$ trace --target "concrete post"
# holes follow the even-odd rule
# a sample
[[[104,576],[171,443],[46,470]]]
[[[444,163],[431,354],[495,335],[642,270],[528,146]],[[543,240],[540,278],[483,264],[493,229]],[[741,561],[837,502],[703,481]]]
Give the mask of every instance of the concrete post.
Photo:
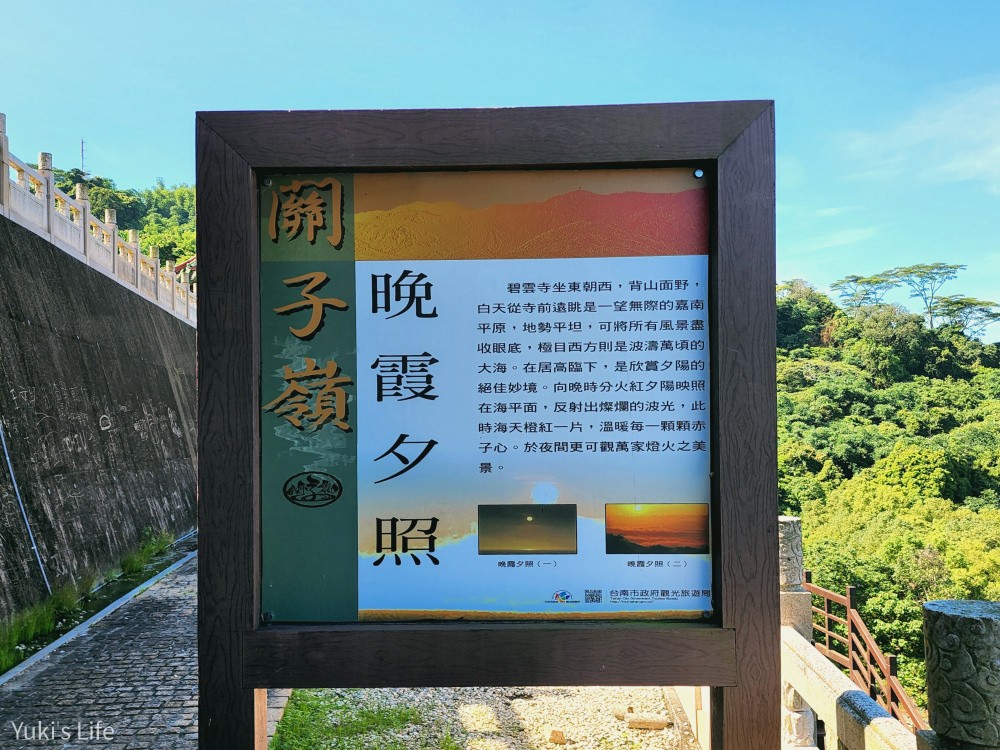
[[[806,639],[811,640],[812,632],[811,595],[802,586],[805,579],[802,543],[801,520],[795,517],[780,516],[779,521],[779,572],[781,625],[792,627]],[[782,685],[782,748],[816,748],[816,715],[792,686],[787,682]]]
[[[153,268],[154,284],[154,299],[159,301],[161,296],[160,289],[160,273],[161,267],[158,247],[151,247],[149,253]]]
[[[133,282],[137,290],[141,293],[141,251],[138,234],[138,231],[134,229],[128,229],[127,238],[128,243],[134,247],[134,257],[135,265]]]
[[[0,112],[0,207],[6,207],[9,203],[9,142],[6,133],[6,115]]]
[[[169,275],[170,285],[170,308],[173,313],[175,309],[176,287],[177,283],[175,269],[175,260],[167,260],[166,265],[167,271]]]
[[[941,742],[941,746],[950,750],[1000,750],[1000,602],[958,601],[928,601],[923,608],[923,628],[926,661],[929,723]]]
[[[802,542],[801,520],[796,517],[780,516],[779,521],[779,571],[781,624],[793,627],[807,640],[812,640],[811,596],[803,587],[805,578]]]
[[[52,157],[51,153],[41,151],[38,155],[38,171],[41,175],[43,179],[43,184],[41,190],[45,208],[44,225],[44,229],[49,235],[50,240],[53,227],[54,197],[54,178],[52,168]]]
[[[182,273],[182,283],[185,289],[185,319],[190,319],[190,294],[191,294],[189,278],[189,271],[185,269]]]
[[[116,209],[105,209],[104,218],[104,223],[108,225],[111,230],[111,243],[112,273],[117,279],[119,266],[118,253],[118,235],[116,213]]]
[[[91,264],[89,251],[90,239],[90,206],[88,189],[86,185],[82,183],[76,183],[74,187],[76,201],[81,204],[81,213],[80,217],[82,229],[82,236],[83,244],[82,251],[89,265]]]

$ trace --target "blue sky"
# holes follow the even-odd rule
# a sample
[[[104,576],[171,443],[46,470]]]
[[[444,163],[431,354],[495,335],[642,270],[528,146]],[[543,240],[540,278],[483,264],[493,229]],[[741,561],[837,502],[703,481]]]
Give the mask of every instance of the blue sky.
[[[81,138],[86,141],[86,167],[127,187],[149,187],[159,176],[169,184],[194,181],[194,113],[199,110],[526,106],[773,98],[776,102],[778,174],[778,278],[804,277],[821,288],[850,273],[871,274],[897,265],[938,261],[966,264],[969,269],[943,291],[1000,299],[1000,61],[995,32],[1000,26],[1000,3],[983,0],[942,5],[935,2],[691,2],[607,0],[365,2],[333,0],[176,0],[170,3],[105,0],[35,3],[15,0],[0,10],[0,112],[6,112],[12,153],[32,162],[40,151],[52,151],[57,168],[79,167]],[[1000,327],[994,326],[987,339],[1000,339]]]

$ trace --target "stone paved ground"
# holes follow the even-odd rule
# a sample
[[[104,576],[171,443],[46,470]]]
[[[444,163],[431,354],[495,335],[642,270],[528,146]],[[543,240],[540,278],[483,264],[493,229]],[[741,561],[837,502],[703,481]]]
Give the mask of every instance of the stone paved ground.
[[[0,750],[27,748],[99,748],[103,750],[197,750],[196,560],[190,561],[0,688]],[[604,725],[615,723],[608,699],[598,699],[593,688],[525,688],[538,705],[553,703],[570,713],[562,717],[549,706],[543,718],[528,725],[557,721],[569,733],[581,731],[588,712],[601,714],[594,719]],[[436,712],[452,713],[464,723],[463,702],[439,696],[427,690],[366,691],[386,701],[394,695],[408,705],[419,703],[422,695],[432,693]],[[520,748],[526,740],[524,722],[512,721],[517,729],[509,743],[497,737],[469,739],[468,748]],[[675,729],[659,738],[665,745],[628,737],[625,744],[608,741],[600,747],[687,747],[681,735]],[[291,691],[270,691],[268,703],[270,735]],[[520,700],[525,717],[536,707],[534,702]],[[653,704],[663,709],[660,689],[654,689]],[[485,688],[472,688],[458,693],[491,693]],[[546,737],[539,736],[539,746],[550,746]],[[552,695],[565,693],[563,705]],[[574,698],[578,692],[586,699],[581,703]],[[584,734],[598,735],[595,729]]]
[[[99,748],[103,750],[148,749],[196,750],[197,742],[196,560],[190,561],[142,594],[0,688],[0,748]]]

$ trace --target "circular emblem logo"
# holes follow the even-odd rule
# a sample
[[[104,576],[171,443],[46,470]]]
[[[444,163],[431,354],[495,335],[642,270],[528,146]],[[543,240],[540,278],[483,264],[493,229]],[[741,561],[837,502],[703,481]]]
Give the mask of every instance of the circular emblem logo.
[[[562,603],[569,602],[572,598],[572,594],[565,590],[561,590],[553,593],[553,601]]]
[[[334,476],[321,472],[303,472],[290,477],[283,485],[283,495],[288,501],[299,506],[312,508],[321,507],[331,504],[340,498],[343,491],[342,483]]]

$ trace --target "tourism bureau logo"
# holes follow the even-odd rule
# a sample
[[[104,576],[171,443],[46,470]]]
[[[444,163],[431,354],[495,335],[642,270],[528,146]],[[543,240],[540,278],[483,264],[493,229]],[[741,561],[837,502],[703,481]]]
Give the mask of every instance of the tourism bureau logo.
[[[315,508],[330,505],[340,498],[343,492],[343,486],[339,479],[332,475],[321,472],[312,471],[297,474],[291,477],[283,484],[283,495],[289,502],[302,507]]]
[[[548,603],[580,603],[580,600],[574,598],[572,593],[566,590],[557,590],[552,595],[550,599],[545,601]]]

